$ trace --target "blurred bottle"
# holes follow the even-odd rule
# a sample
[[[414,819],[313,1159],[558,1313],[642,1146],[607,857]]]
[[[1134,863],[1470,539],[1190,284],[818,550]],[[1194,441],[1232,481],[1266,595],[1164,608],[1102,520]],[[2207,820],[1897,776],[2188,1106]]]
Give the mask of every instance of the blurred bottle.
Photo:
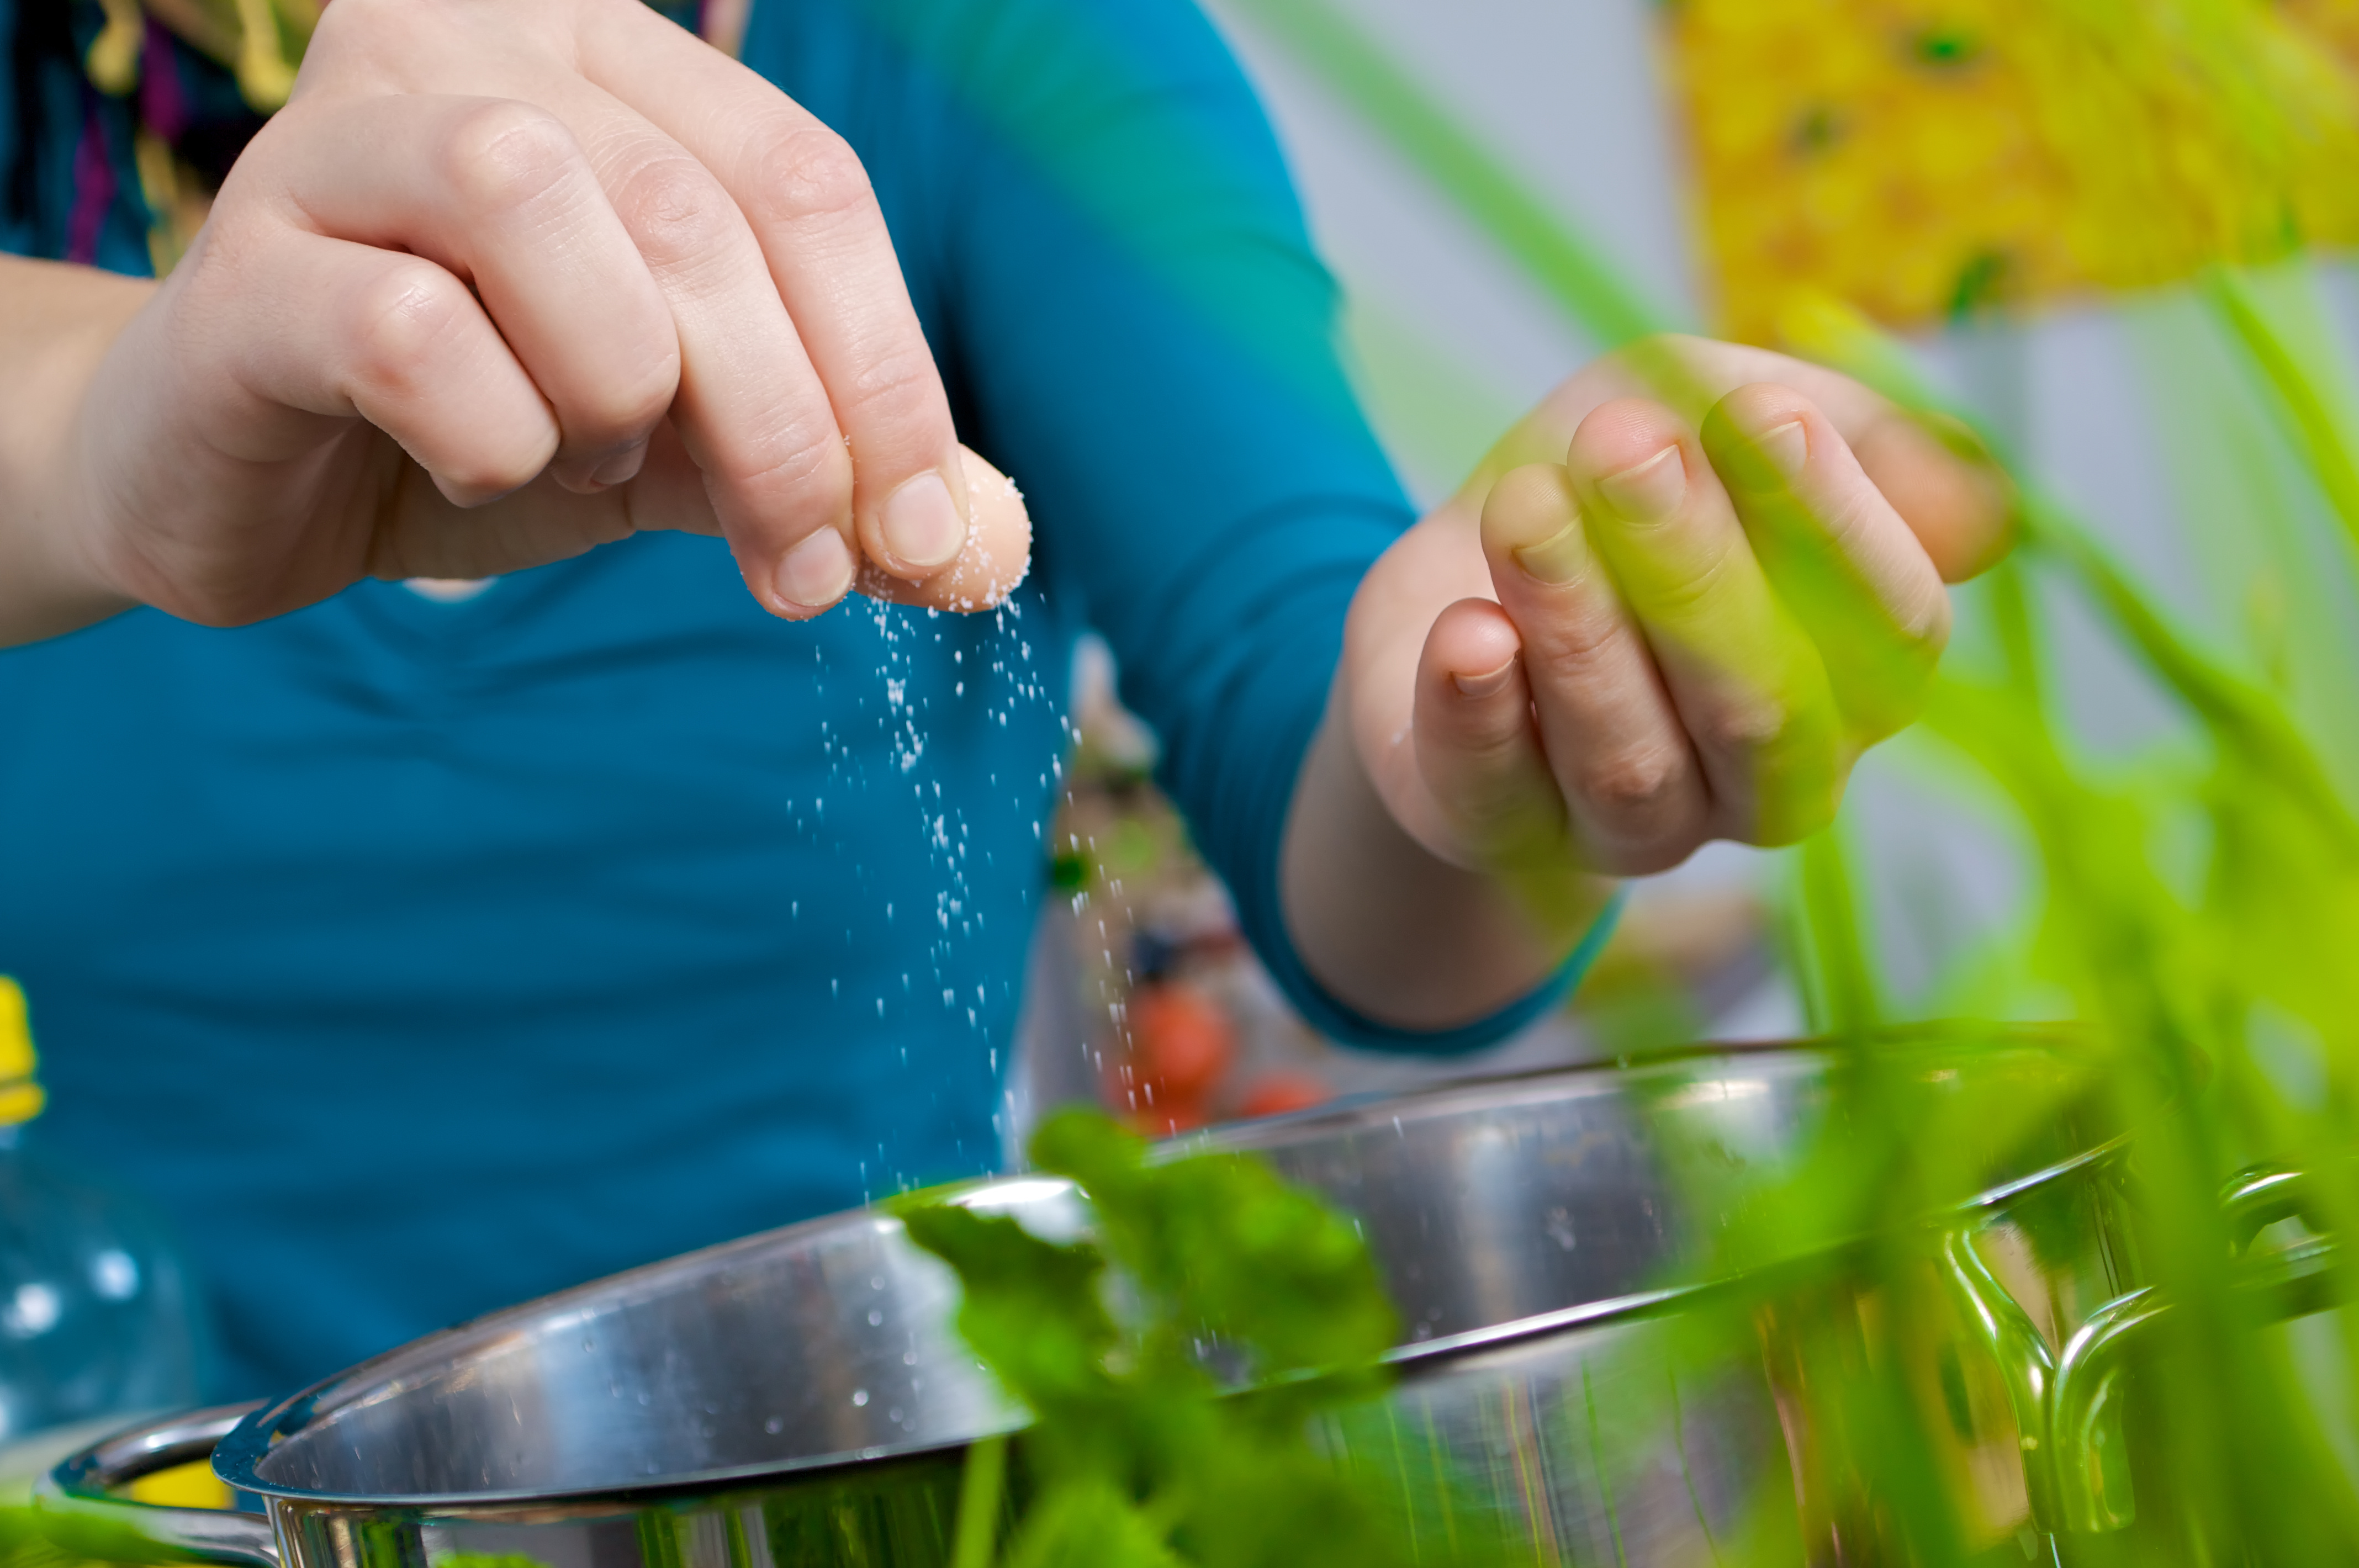
[[[33,1076],[36,1061],[23,990],[13,979],[0,975],[0,1442],[10,1443],[40,1429],[106,1416],[194,1404],[199,1393],[198,1336],[192,1282],[159,1217],[128,1196],[106,1189],[40,1158],[28,1126],[43,1108],[46,1096]]]

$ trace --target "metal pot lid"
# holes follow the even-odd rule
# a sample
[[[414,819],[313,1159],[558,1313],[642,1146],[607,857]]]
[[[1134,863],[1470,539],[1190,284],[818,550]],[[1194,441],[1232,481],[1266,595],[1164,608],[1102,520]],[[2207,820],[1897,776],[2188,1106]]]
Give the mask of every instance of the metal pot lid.
[[[1020,1427],[1026,1419],[955,1336],[956,1281],[946,1268],[908,1243],[897,1220],[866,1210],[823,1217],[650,1265],[483,1317],[391,1351],[246,1417],[215,1449],[214,1468],[233,1487],[288,1499],[420,1509],[559,1503],[674,1490],[709,1491],[843,1464],[934,1452]],[[1663,1307],[1707,1281],[1695,1272],[1718,1217],[1699,1212],[1672,1166],[1680,1150],[1752,1169],[1775,1168],[1821,1130],[1854,1052],[1808,1044],[1712,1049],[1444,1087],[1404,1098],[1332,1106],[1180,1141],[1171,1147],[1250,1149],[1358,1217],[1411,1335],[1394,1358],[1411,1363]],[[1919,1031],[1883,1047],[1920,1092],[2037,1110],[2035,1115],[1960,1117],[1973,1178],[1956,1196],[1992,1205],[2082,1167],[2112,1145],[2069,1108],[2082,1083],[2079,1053],[2048,1034]],[[1016,1215],[1047,1236],[1085,1230],[1086,1205],[1063,1179],[1016,1175],[976,1184],[956,1201]]]

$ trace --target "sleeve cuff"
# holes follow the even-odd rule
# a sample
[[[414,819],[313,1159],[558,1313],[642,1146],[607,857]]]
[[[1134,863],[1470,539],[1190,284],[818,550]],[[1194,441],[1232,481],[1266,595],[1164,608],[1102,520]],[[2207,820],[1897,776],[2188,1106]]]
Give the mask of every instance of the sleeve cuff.
[[[1446,1031],[1419,1031],[1386,1024],[1371,1019],[1336,1000],[1308,971],[1278,922],[1275,930],[1265,929],[1260,946],[1265,962],[1288,998],[1315,1030],[1339,1044],[1361,1049],[1442,1055],[1469,1054],[1500,1043],[1560,1005],[1583,977],[1614,930],[1625,900],[1625,890],[1616,889],[1570,956],[1547,980],[1522,998],[1477,1021]]]

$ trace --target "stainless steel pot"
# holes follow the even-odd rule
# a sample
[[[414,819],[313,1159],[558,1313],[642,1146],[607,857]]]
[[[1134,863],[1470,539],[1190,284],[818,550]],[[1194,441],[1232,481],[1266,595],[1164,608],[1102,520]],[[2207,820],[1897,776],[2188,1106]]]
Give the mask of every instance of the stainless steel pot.
[[[810,1222],[622,1274],[426,1337],[277,1403],[146,1427],[75,1455],[45,1483],[42,1507],[107,1513],[195,1555],[262,1568],[489,1568],[466,1557],[523,1557],[549,1568],[929,1568],[948,1559],[963,1446],[1023,1421],[953,1336],[954,1281],[882,1214],[858,1212]],[[1467,1085],[1245,1126],[1211,1141],[1256,1152],[1358,1217],[1410,1330],[1389,1395],[1336,1420],[1324,1437],[1364,1474],[1393,1475],[1434,1539],[1481,1514],[1532,1537],[1545,1560],[1650,1564],[1706,1561],[1764,1497],[1777,1498],[1806,1541],[1831,1542],[1848,1527],[1840,1462],[1799,1412],[1813,1298],[1773,1291],[1748,1298],[1757,1355],[1699,1358],[1689,1328],[1716,1295],[1706,1273],[1724,1216],[1701,1211],[1684,1170],[1699,1152],[1738,1169],[1771,1169],[1823,1128],[1846,1054],[1809,1044],[1701,1053],[1625,1069],[1600,1067]],[[2074,1334],[2133,1289],[2108,1173],[2118,1144],[2073,1105],[2071,1052],[2033,1038],[1897,1046],[1893,1059],[1923,1094],[2045,1108],[2028,1119],[1962,1115],[1962,1138],[1988,1126],[1993,1146],[1970,1152],[1985,1180],[1923,1252],[1948,1317],[1919,1337],[1961,1512],[1994,1542],[2060,1520],[2049,1417],[2056,1368]],[[199,1513],[114,1501],[113,1487],[211,1450],[221,1477],[265,1503],[261,1514]],[[1020,1175],[977,1184],[960,1199],[1056,1235],[1086,1227],[1086,1206],[1063,1181]]]

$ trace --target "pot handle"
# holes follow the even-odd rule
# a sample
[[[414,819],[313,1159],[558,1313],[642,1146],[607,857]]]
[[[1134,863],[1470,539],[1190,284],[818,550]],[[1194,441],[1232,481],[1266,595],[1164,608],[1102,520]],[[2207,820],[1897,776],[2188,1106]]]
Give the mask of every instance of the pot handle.
[[[1954,1298],[2000,1370],[2017,1430],[2027,1498],[2033,1519],[2044,1527],[2057,1517],[2055,1457],[2049,1439],[2049,1407],[2057,1369],[2054,1356],[2035,1324],[1974,1248],[1972,1230],[1962,1227],[1950,1231],[1941,1241],[1940,1260],[1942,1275]]]
[[[2124,1369],[2130,1353],[2170,1306],[2150,1288],[2132,1292],[2098,1307],[2056,1356],[2026,1313],[1977,1252],[1970,1227],[1959,1227],[1941,1238],[1940,1273],[2001,1370],[2019,1431],[2026,1483],[2034,1519],[2045,1530],[2101,1534],[2127,1528],[2136,1519],[2121,1416]],[[2321,1237],[2272,1259],[2237,1286],[2265,1321],[2282,1321],[2332,1306],[2330,1262],[2336,1247],[2332,1238]],[[2254,1167],[2233,1178],[2222,1195],[2222,1210],[2235,1254],[2241,1257],[2267,1225],[2310,1212],[2308,1177],[2287,1167]]]
[[[2100,1307],[2069,1340],[2057,1362],[2049,1395],[2054,1476],[2064,1528],[2077,1533],[2104,1533],[2127,1528],[2136,1518],[2122,1423],[2123,1374],[2133,1349],[2171,1309],[2170,1302],[2147,1287]],[[2337,1249],[2332,1236],[2321,1236],[2272,1257],[2233,1287],[2262,1322],[2282,1322],[2336,1305],[2332,1264]],[[2279,1220],[2309,1214],[2308,1180],[2300,1172],[2280,1167],[2255,1167],[2232,1179],[2223,1195],[2223,1209],[2234,1251],[2241,1258],[2261,1229]]]
[[[170,1507],[132,1502],[108,1494],[141,1477],[208,1457],[219,1441],[261,1401],[170,1414],[114,1435],[70,1455],[35,1483],[33,1501],[39,1511],[135,1532],[152,1544],[158,1559],[238,1564],[245,1568],[283,1568],[271,1522],[262,1515],[227,1510]]]

